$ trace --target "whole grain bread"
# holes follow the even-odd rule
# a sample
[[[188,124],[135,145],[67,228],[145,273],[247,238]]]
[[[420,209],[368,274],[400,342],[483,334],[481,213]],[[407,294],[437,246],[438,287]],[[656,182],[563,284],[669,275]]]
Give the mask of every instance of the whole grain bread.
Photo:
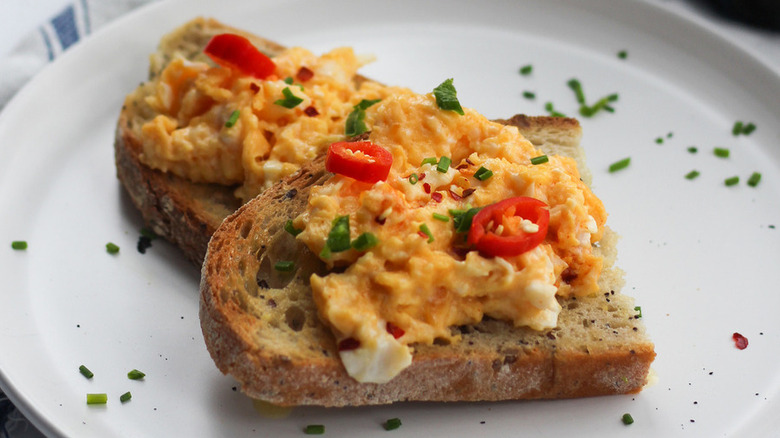
[[[274,42],[226,25],[214,19],[196,18],[176,29],[162,38],[156,52],[150,55],[149,79],[128,96],[121,110],[116,130],[114,149],[117,175],[133,203],[142,214],[145,224],[158,235],[165,238],[181,248],[185,256],[199,267],[202,263],[209,239],[224,218],[237,209],[242,203],[233,194],[235,187],[214,184],[194,183],[182,177],[150,168],[142,163],[139,158],[142,148],[140,127],[157,115],[145,101],[145,97],[154,92],[154,80],[177,54],[191,60],[210,62],[202,50],[213,36],[220,33],[229,32],[245,36],[259,49],[270,56],[283,51],[284,47]]]
[[[336,344],[330,330],[319,320],[309,284],[311,273],[325,274],[327,268],[309,249],[284,230],[284,224],[305,210],[310,189],[329,177],[321,157],[258,196],[226,219],[212,237],[202,270],[200,318],[206,345],[219,370],[234,377],[248,396],[279,405],[355,406],[408,401],[475,401],[548,398],[566,398],[638,392],[644,386],[655,352],[630,298],[619,293],[623,274],[614,266],[616,237],[609,229],[597,247],[606,260],[600,282],[602,294],[584,298],[558,299],[563,308],[557,328],[544,332],[514,327],[506,322],[487,319],[476,325],[451,328],[462,340],[453,344],[415,345],[412,364],[386,384],[360,383],[348,376],[339,358]],[[574,157],[584,171],[584,156],[579,145],[582,130],[576,119],[519,116],[501,122],[517,126],[526,137],[548,154],[558,153]],[[297,269],[292,274],[273,270],[275,262],[293,260]]]

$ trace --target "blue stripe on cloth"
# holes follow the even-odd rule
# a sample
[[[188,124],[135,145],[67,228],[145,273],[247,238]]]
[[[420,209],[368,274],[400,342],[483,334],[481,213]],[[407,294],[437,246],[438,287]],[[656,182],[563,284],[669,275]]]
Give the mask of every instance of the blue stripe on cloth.
[[[87,0],[81,0],[82,11],[83,15],[84,23],[84,31],[86,35],[87,35],[91,34],[91,26],[88,5]]]
[[[57,34],[63,51],[79,40],[79,33],[76,25],[74,7],[70,4],[63,12],[53,18],[51,22]]]
[[[55,58],[53,47],[50,39],[47,33],[44,28],[45,27],[40,27],[39,30],[41,34],[42,38],[47,49],[48,55],[48,60],[50,61],[54,60],[54,56]]]

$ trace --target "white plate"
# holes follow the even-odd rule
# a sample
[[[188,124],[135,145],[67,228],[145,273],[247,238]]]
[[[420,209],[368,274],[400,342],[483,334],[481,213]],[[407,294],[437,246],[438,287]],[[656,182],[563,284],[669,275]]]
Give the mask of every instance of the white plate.
[[[562,0],[451,2],[276,1],[177,1],[147,7],[89,38],[39,75],[0,115],[0,263],[3,279],[0,307],[0,386],[43,432],[55,436],[299,436],[307,424],[325,424],[329,436],[385,435],[381,422],[399,416],[404,424],[393,436],[527,435],[557,437],[567,433],[607,436],[767,436],[780,425],[776,415],[780,377],[780,303],[775,276],[780,259],[780,155],[780,75],[702,26],[643,2],[619,0],[576,2]],[[183,262],[177,250],[159,240],[142,256],[135,248],[142,224],[115,179],[112,148],[114,124],[124,97],[146,76],[147,57],[162,34],[196,15],[210,15],[289,45],[301,45],[320,52],[345,44],[378,57],[363,73],[382,81],[427,92],[446,78],[454,77],[461,103],[496,118],[517,113],[542,114],[548,100],[564,113],[575,115],[577,104],[565,81],[577,76],[590,101],[617,91],[616,111],[582,119],[584,142],[594,176],[594,189],[608,207],[610,225],[621,233],[619,264],[627,271],[625,292],[635,296],[659,353],[654,366],[659,382],[640,394],[579,400],[453,404],[407,404],[355,409],[297,408],[285,419],[271,419],[256,412],[250,400],[233,389],[234,382],[217,371],[204,347],[197,318],[199,271]],[[731,128],[735,120],[753,121],[759,128],[750,136],[732,137]],[[106,392],[110,399],[105,407],[86,406],[85,393]],[[608,173],[609,164],[630,155],[632,163],[625,171]],[[734,331],[749,337],[749,348],[738,351],[731,338]],[[129,381],[125,375],[133,367],[147,372],[145,381]],[[715,146],[731,148],[731,158],[721,159],[711,153]],[[757,188],[744,183],[754,170],[764,175]],[[107,255],[104,245],[111,240],[122,248],[117,256]],[[28,251],[10,250],[12,240],[28,240]],[[77,370],[83,363],[96,374],[89,382]],[[529,63],[535,68],[531,76],[520,76],[518,68]],[[632,413],[635,423],[627,427],[620,422],[623,413]],[[724,178],[740,176],[739,185],[726,188]],[[130,390],[134,399],[122,405],[117,398]],[[693,168],[702,173],[695,181],[683,178]],[[536,101],[522,98],[525,90],[536,92]],[[626,61],[615,56],[623,48],[629,52]]]

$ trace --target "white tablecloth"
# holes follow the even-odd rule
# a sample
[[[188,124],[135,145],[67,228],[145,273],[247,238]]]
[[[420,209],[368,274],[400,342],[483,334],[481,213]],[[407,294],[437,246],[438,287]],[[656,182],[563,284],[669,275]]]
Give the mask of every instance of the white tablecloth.
[[[33,75],[58,57],[64,50],[124,13],[155,0],[1,0],[0,5],[0,110]],[[692,0],[644,0],[684,15],[722,34],[780,72],[780,31],[761,30],[744,24],[733,22],[717,15],[708,8],[705,2]],[[13,406],[0,391],[0,438],[28,438],[41,436]]]

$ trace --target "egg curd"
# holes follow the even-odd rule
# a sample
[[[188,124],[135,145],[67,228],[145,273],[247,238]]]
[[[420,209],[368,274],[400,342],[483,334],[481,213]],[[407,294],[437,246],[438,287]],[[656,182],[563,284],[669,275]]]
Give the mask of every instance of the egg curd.
[[[394,90],[371,81],[355,81],[358,69],[370,60],[358,56],[349,48],[338,48],[319,57],[302,48],[291,48],[271,58],[276,65],[275,74],[264,80],[241,74],[237,70],[211,66],[207,63],[190,61],[180,57],[172,60],[152,85],[153,90],[144,100],[157,115],[142,125],[143,146],[139,159],[145,165],[198,182],[237,185],[236,196],[246,201],[323,152],[331,142],[344,138],[345,118],[362,99],[372,100],[387,97]]]
[[[370,185],[336,173],[323,185],[312,189],[307,209],[291,223],[302,231],[297,237],[332,267],[342,267],[324,276],[312,275],[311,286],[321,319],[329,324],[339,342],[340,356],[349,374],[360,382],[386,383],[411,363],[413,345],[458,341],[450,327],[478,323],[485,315],[537,330],[554,329],[561,308],[555,296],[581,296],[595,293],[603,260],[594,253],[592,245],[601,238],[607,215],[601,202],[580,179],[574,159],[552,155],[544,164],[532,165],[530,159],[543,155],[513,127],[494,123],[469,108],[462,115],[439,108],[433,94],[421,95],[405,90],[397,90],[366,110],[366,125],[370,130],[369,141],[390,151],[394,160],[387,179]],[[512,257],[490,257],[467,247],[464,233],[457,230],[465,211],[517,196],[534,197],[549,205],[550,219],[545,241],[528,252]],[[324,251],[335,219],[348,215],[350,240],[368,232],[377,238],[374,246],[364,250]],[[475,174],[481,167],[490,170],[493,176],[476,178]],[[452,165],[440,167],[441,157],[450,157]],[[525,222],[521,227],[533,233],[534,224]]]

